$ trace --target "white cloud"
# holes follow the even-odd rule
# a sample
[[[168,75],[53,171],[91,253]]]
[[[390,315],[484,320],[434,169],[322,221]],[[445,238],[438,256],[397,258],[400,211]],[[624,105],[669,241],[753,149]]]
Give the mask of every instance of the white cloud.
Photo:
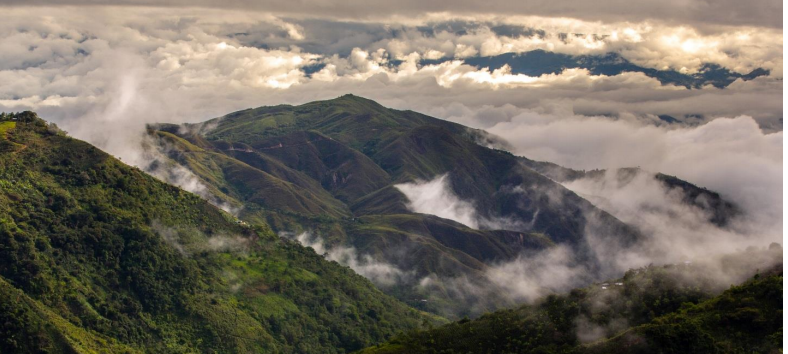
[[[572,250],[565,246],[559,246],[531,255],[523,255],[514,260],[502,263],[492,267],[487,271],[487,277],[495,284],[506,291],[509,296],[520,301],[530,302],[538,299],[547,294],[566,290],[589,281],[589,274],[587,269],[575,262],[577,256]]]
[[[410,183],[398,184],[394,186],[403,193],[408,198],[409,202],[407,206],[412,211],[419,213],[429,214],[456,221],[472,228],[478,228],[478,218],[474,206],[469,202],[459,199],[454,193],[449,185],[448,174],[443,174],[429,181],[417,181]]]
[[[782,34],[771,31],[757,33],[745,27],[703,32],[691,28],[655,23],[602,23],[538,17],[479,17],[475,27],[456,33],[441,29],[439,23],[455,17],[423,17],[411,25],[436,26],[432,36],[415,28],[384,23],[333,23],[329,21],[286,20],[264,13],[194,9],[176,9],[91,7],[86,9],[52,8],[8,8],[9,20],[0,24],[4,51],[0,55],[0,109],[9,110],[35,109],[79,137],[101,145],[71,125],[95,126],[68,122],[113,113],[103,107],[120,102],[113,97],[128,91],[119,88],[134,79],[134,103],[126,108],[136,112],[113,119],[138,124],[154,121],[198,121],[238,109],[265,104],[297,103],[334,97],[349,92],[376,99],[387,105],[439,114],[442,108],[460,102],[471,110],[513,103],[522,108],[546,110],[553,106],[564,106],[578,114],[614,113],[725,116],[750,115],[763,124],[781,129],[778,119],[782,116],[781,52]],[[480,51],[484,41],[500,41],[500,52],[531,50],[551,43],[552,50],[574,53],[614,51],[645,66],[697,67],[699,55],[723,54],[727,57],[701,59],[721,63],[742,72],[756,65],[774,69],[772,77],[735,83],[725,90],[710,88],[691,90],[666,86],[641,74],[628,73],[611,77],[590,75],[585,70],[569,70],[561,74],[536,77],[512,74],[503,69],[491,71],[451,62],[421,67],[415,65],[419,59],[444,53],[448,56],[463,57]],[[676,48],[663,46],[663,37],[701,43],[719,43],[717,51],[705,49],[670,62],[661,60],[677,54]],[[490,27],[496,23],[545,29],[545,35],[507,37],[493,33]],[[320,61],[327,65],[308,79],[299,68]],[[347,56],[320,54],[336,45],[347,49]],[[596,36],[558,38],[558,33],[600,33]],[[402,65],[391,69],[387,64],[392,57],[406,59]],[[606,47],[593,50],[594,43],[603,41]]]

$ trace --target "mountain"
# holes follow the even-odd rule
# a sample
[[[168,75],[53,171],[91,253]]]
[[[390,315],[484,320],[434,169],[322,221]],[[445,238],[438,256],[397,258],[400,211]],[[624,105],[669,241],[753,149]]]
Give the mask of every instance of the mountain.
[[[66,136],[55,126],[38,118],[33,112],[0,116],[0,317],[0,353],[195,352],[344,353],[375,344],[399,332],[442,319],[419,312],[381,292],[366,279],[298,244],[276,236],[264,222],[245,223],[213,206],[200,197],[159,181],[138,169],[126,165],[89,144]]]
[[[752,250],[730,255],[721,262],[722,267],[742,271],[735,277],[726,279],[739,279],[746,274],[742,269],[755,269],[760,265],[764,271],[748,275],[750,279],[719,294],[725,280],[715,279],[719,264],[708,267],[698,264],[654,266],[628,271],[622,278],[575,290],[563,295],[551,295],[531,305],[491,313],[474,320],[467,319],[425,331],[417,331],[397,336],[388,343],[365,349],[359,353],[369,354],[424,353],[697,353],[777,353],[782,347],[782,305],[783,283],[781,246],[772,246],[768,249]]]
[[[448,316],[473,315],[515,303],[486,278],[490,265],[513,259],[524,251],[535,251],[561,243],[576,248],[592,268],[594,260],[588,254],[583,235],[589,227],[604,229],[624,245],[635,241],[638,232],[555,182],[527,167],[510,153],[481,146],[476,142],[485,134],[460,125],[413,112],[388,109],[370,100],[346,94],[336,99],[295,106],[284,105],[244,110],[198,124],[150,126],[150,131],[169,160],[188,168],[219,198],[239,208],[239,218],[249,221],[267,221],[276,232],[297,233],[307,231],[318,234],[330,246],[348,246],[408,273],[400,286],[386,290],[413,306]],[[487,226],[469,225],[412,212],[407,206],[409,201],[397,185],[431,180],[446,174],[447,188],[460,199],[472,203],[476,215],[473,221]],[[466,278],[490,293],[463,299],[444,283],[427,292],[421,284],[427,278],[437,279],[438,283],[455,278]],[[481,298],[487,303],[471,310],[470,302],[477,306]]]
[[[521,256],[558,246],[572,248],[578,264],[601,276],[604,266],[592,251],[585,235],[590,232],[601,236],[610,247],[633,248],[643,236],[638,229],[623,222],[568,189],[529,160],[485,145],[491,137],[485,132],[410,111],[388,109],[371,100],[347,94],[339,98],[296,106],[280,105],[243,110],[197,124],[158,124],[149,126],[149,135],[164,156],[145,170],[166,170],[173,165],[187,167],[213,196],[237,210],[239,219],[270,224],[274,231],[295,236],[306,231],[319,238],[323,248],[351,247],[361,257],[399,270],[396,285],[378,283],[384,291],[417,308],[455,318],[472,315],[516,304],[499,285],[491,282],[488,276],[493,267]],[[447,204],[447,210],[462,205],[467,217],[436,216],[415,212],[403,186],[421,190],[427,182],[458,201]],[[452,284],[459,279],[485,290],[473,295],[455,291]]]
[[[522,74],[530,76],[539,76],[547,74],[559,74],[566,69],[586,69],[593,75],[602,75],[613,76],[628,72],[642,73],[647,76],[659,80],[663,85],[668,84],[693,88],[700,88],[707,85],[711,85],[718,88],[724,88],[738,79],[751,80],[761,76],[769,75],[770,71],[758,68],[746,74],[733,72],[717,64],[706,63],[702,65],[696,73],[684,73],[673,70],[660,70],[639,66],[629,61],[616,53],[608,53],[600,55],[572,55],[540,50],[534,50],[529,52],[519,53],[506,53],[494,56],[483,56],[471,57],[462,59],[464,63],[481,69],[486,68],[492,71],[507,65],[513,74]],[[420,65],[432,65],[453,59],[425,59],[421,60]],[[394,65],[400,64],[396,61]]]

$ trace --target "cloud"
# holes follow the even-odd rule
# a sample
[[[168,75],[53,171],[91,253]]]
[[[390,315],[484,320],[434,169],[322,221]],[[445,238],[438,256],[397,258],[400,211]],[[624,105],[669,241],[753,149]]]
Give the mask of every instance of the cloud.
[[[428,181],[418,180],[408,183],[397,184],[393,186],[401,191],[408,200],[406,207],[410,210],[417,213],[428,214],[455,221],[474,229],[509,230],[530,230],[529,226],[512,219],[501,217],[485,217],[478,214],[473,202],[460,199],[453,191],[449,180],[450,176],[447,172]],[[533,217],[534,221],[539,213],[538,209]]]
[[[588,210],[584,212],[587,223],[579,246],[558,245],[547,250],[527,252],[513,259],[489,265],[484,272],[484,279],[471,280],[466,277],[447,278],[431,275],[422,279],[420,286],[429,291],[447,291],[452,298],[467,304],[475,311],[483,312],[496,305],[487,302],[493,292],[514,302],[531,302],[548,294],[585,286],[595,280],[621,277],[627,270],[656,265],[681,263],[688,260],[704,267],[703,277],[722,287],[741,282],[758,270],[772,266],[775,260],[767,254],[741,254],[752,248],[762,249],[771,242],[782,242],[781,201],[759,199],[754,205],[736,199],[744,214],[730,217],[726,226],[720,226],[712,222],[712,210],[700,208],[705,203],[703,197],[697,197],[694,204],[689,204],[683,190],[669,187],[648,172],[641,171],[622,174],[614,169],[600,176],[596,175],[565,183],[566,187],[640,231],[640,238],[633,240],[610,229],[596,211]],[[528,225],[502,225],[505,220],[491,226],[492,222],[480,218],[472,203],[458,198],[451,190],[446,174],[429,181],[420,181],[397,186],[410,200],[410,207],[414,212],[428,213],[460,222],[475,228],[501,228],[528,231]],[[581,335],[589,340],[605,328],[584,328]],[[716,131],[712,138],[734,141]],[[528,186],[514,186],[508,191],[514,193]],[[731,257],[738,260],[731,266]],[[779,188],[774,181],[770,187]],[[558,194],[549,197],[561,198]]]
[[[96,7],[78,9],[63,7],[32,8],[10,7],[8,20],[0,24],[4,50],[0,57],[0,111],[33,109],[79,138],[85,139],[119,156],[126,140],[114,131],[140,130],[148,122],[196,122],[260,104],[300,103],[354,93],[396,108],[419,110],[443,118],[462,121],[447,110],[457,107],[473,112],[515,104],[517,108],[548,112],[562,106],[576,115],[628,115],[642,117],[666,114],[676,117],[702,116],[701,123],[718,116],[750,115],[766,128],[781,130],[782,104],[782,33],[741,27],[708,31],[661,23],[604,23],[540,17],[494,17],[484,18],[426,17],[405,25],[384,22],[355,22],[320,19],[281,18],[268,13],[223,10]],[[615,52],[645,67],[695,70],[701,62],[716,62],[743,73],[754,67],[772,68],[772,76],[733,84],[724,90],[712,88],[693,90],[660,85],[656,80],[632,72],[614,76],[594,76],[583,70],[571,70],[560,74],[532,77],[465,65],[459,60],[424,66],[417,65],[420,59],[443,53],[458,59],[483,50],[488,54],[523,51],[541,48],[570,54]],[[681,50],[685,43],[712,46],[694,53]],[[490,127],[486,117],[476,116],[475,126]],[[523,27],[521,32],[495,30],[505,25]],[[306,66],[323,69],[306,76]],[[404,60],[401,65],[391,66],[394,57]],[[586,33],[582,36],[564,36],[560,34]]]
[[[609,320],[603,325],[593,323],[589,318],[584,315],[580,315],[574,319],[575,329],[578,340],[582,343],[590,343],[605,337],[611,336],[624,330],[629,327],[626,320],[621,317],[614,317],[613,319]]]
[[[782,239],[782,203],[775,200],[759,200],[775,204],[750,204],[739,201],[744,214],[730,218],[728,226],[720,226],[711,222],[710,211],[687,203],[687,197],[681,189],[668,187],[648,172],[622,174],[611,169],[601,176],[588,177],[565,183],[566,187],[623,221],[639,229],[642,235],[635,244],[623,239],[595,218],[596,213],[586,212],[586,216],[590,221],[585,227],[584,242],[588,249],[572,249],[561,246],[494,265],[487,272],[488,277],[520,301],[532,301],[547,293],[565,291],[578,286],[584,286],[594,280],[618,278],[628,270],[654,265],[679,264],[688,261],[703,269],[692,276],[714,283],[714,292],[745,280],[759,269],[767,269],[780,260],[764,248],[772,242],[780,243]],[[591,338],[597,331],[585,327],[583,336]],[[703,199],[697,199],[698,205],[703,205]]]
[[[165,242],[175,249],[178,253],[185,257],[189,257],[189,253],[181,241],[179,236],[177,230],[166,226],[162,224],[158,221],[154,220],[151,225],[151,228],[159,234]]]
[[[129,145],[130,153],[133,159],[126,162],[139,167],[148,173],[162,181],[174,185],[199,196],[215,206],[234,216],[238,216],[243,206],[233,205],[211,191],[207,184],[189,169],[168,157],[172,148],[165,140],[157,139],[142,133],[131,131],[130,136],[139,139],[139,154],[133,145]],[[210,129],[211,125],[205,126],[198,124],[194,129]]]
[[[355,248],[340,245],[328,246],[318,237],[306,232],[298,234],[283,232],[279,235],[294,240],[306,247],[311,247],[318,255],[324,255],[326,259],[337,262],[354,270],[355,272],[371,281],[375,284],[382,287],[389,287],[404,281],[409,275],[409,273],[398,268],[394,265],[376,260],[371,255],[359,255]]]
[[[628,269],[641,267],[649,264],[680,263],[685,260],[695,260],[732,253],[751,247],[762,247],[772,242],[782,242],[782,218],[763,210],[769,206],[760,205],[754,210],[752,205],[742,204],[745,214],[730,219],[729,225],[721,227],[711,222],[710,210],[686,203],[686,197],[679,188],[669,188],[649,173],[642,172],[626,177],[615,171],[608,171],[604,176],[577,180],[565,184],[565,186],[591,201],[600,208],[609,212],[621,220],[640,229],[644,237],[636,247],[612,247],[606,236],[592,230],[587,230],[586,239],[608,274],[613,274]],[[700,199],[698,203],[702,206],[704,201]]]
[[[221,234],[207,235],[195,228],[181,227],[172,227],[164,225],[159,220],[154,220],[151,224],[151,229],[161,236],[164,241],[172,247],[182,256],[187,258],[196,253],[205,252],[228,252],[244,254],[248,251],[249,245],[249,240],[241,236]]]
[[[487,277],[495,284],[506,291],[508,296],[520,302],[531,302],[548,294],[567,290],[587,283],[594,278],[587,268],[577,263],[577,255],[568,246],[560,245],[541,252],[521,256],[516,259],[493,266],[486,272]]]
[[[472,203],[459,199],[453,192],[448,183],[448,174],[443,174],[429,181],[416,181],[412,183],[398,184],[394,186],[403,193],[408,199],[408,209],[418,213],[430,214],[456,221],[472,228],[478,228],[478,217]]]

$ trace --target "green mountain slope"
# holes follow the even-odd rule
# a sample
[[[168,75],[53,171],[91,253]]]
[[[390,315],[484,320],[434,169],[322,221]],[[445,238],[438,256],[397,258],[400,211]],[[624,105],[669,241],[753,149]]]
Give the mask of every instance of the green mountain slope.
[[[192,142],[200,142],[204,148],[237,158],[284,180],[291,180],[288,175],[263,164],[249,163],[255,155],[273,158],[292,169],[307,175],[347,205],[352,205],[393,184],[434,178],[448,172],[452,189],[461,199],[473,202],[482,218],[507,218],[525,223],[531,222],[538,209],[541,216],[531,230],[516,230],[546,233],[552,239],[575,243],[581,240],[586,221],[582,212],[596,208],[559,185],[524,166],[511,154],[477,145],[479,133],[463,126],[413,112],[388,109],[372,101],[347,94],[337,99],[294,106],[262,107],[238,112],[194,126],[160,126],[155,128],[176,134]],[[376,202],[376,209],[402,210],[402,198],[387,198]],[[347,168],[345,173],[333,170],[325,163],[326,156],[339,160]],[[510,187],[533,184],[540,186],[529,193],[509,192]],[[621,223],[601,212],[607,223]],[[566,222],[564,215],[573,214],[573,220]],[[262,204],[263,208],[276,209],[274,205]],[[558,196],[551,201],[549,193]],[[521,202],[512,204],[514,197]]]
[[[360,351],[364,354],[427,353],[710,353],[775,353],[782,347],[782,250],[752,250],[731,256],[727,261],[729,267],[740,267],[744,264],[768,266],[769,271],[759,274],[739,286],[734,286],[719,295],[721,282],[710,275],[719,269],[693,265],[672,265],[631,270],[621,279],[574,290],[564,295],[551,295],[532,305],[491,313],[474,320],[464,320],[430,330],[413,332],[395,337],[388,343]]]
[[[294,242],[280,239],[263,224],[246,225],[195,195],[163,183],[137,169],[128,166],[86,143],[66,137],[30,112],[6,117],[15,120],[0,138],[8,148],[0,154],[0,352],[90,353],[95,352],[203,352],[344,353],[379,342],[402,330],[412,329],[433,320],[384,294],[364,278]],[[234,160],[216,171],[233,170]]]
[[[491,138],[483,132],[414,112],[389,109],[373,101],[350,94],[335,99],[296,106],[283,105],[248,109],[197,124],[151,126],[151,133],[170,160],[191,170],[220,199],[240,208],[239,218],[253,222],[266,222],[277,232],[298,233],[308,231],[320,236],[328,246],[352,246],[382,262],[393,264],[411,273],[400,287],[384,289],[412,306],[450,316],[472,315],[513,304],[505,299],[505,293],[485,279],[489,267],[511,259],[525,251],[535,251],[556,245],[566,245],[576,252],[578,260],[594,273],[604,267],[589,248],[584,234],[591,232],[608,238],[604,242],[623,248],[633,246],[642,236],[640,231],[622,222],[561,185],[551,175],[531,161],[500,150],[485,147]],[[450,191],[462,200],[472,204],[481,231],[456,223],[438,222],[431,216],[414,213],[407,208],[408,199],[395,185],[435,179],[445,174]],[[419,283],[426,278],[442,279],[466,277],[490,293],[463,300],[444,291],[426,291]],[[480,309],[469,310],[480,298],[490,301]],[[428,261],[407,256],[412,254],[430,257]],[[409,229],[408,225],[442,225]],[[264,190],[262,198],[254,193]],[[511,244],[511,239],[525,240]]]

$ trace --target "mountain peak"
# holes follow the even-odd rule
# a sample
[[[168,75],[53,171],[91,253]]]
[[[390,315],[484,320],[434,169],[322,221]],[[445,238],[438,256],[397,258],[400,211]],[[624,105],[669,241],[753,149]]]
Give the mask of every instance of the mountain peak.
[[[379,107],[384,108],[381,104],[373,100],[368,98],[355,95],[351,93],[347,93],[343,95],[335,98],[322,101],[316,101],[322,103],[348,103],[363,104],[374,105]],[[310,102],[312,103],[307,103],[307,105],[313,103],[317,102]]]

